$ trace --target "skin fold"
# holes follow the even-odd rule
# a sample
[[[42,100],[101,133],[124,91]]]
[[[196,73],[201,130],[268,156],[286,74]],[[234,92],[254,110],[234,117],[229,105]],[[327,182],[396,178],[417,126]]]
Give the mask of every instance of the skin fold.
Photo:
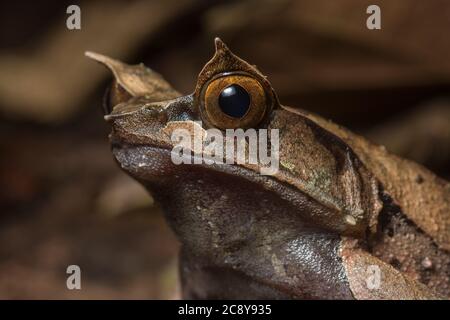
[[[200,73],[193,93],[185,96],[176,91],[158,74],[142,65],[128,65],[99,54],[88,52],[89,57],[107,66],[114,74],[114,81],[105,98],[105,118],[112,126],[110,138],[113,155],[122,169],[145,186],[162,206],[168,222],[181,242],[180,269],[184,298],[251,299],[434,299],[450,297],[450,185],[420,165],[388,153],[382,146],[376,145],[325,119],[300,109],[283,106],[267,79],[254,67],[232,53],[220,39],[215,39],[216,53]],[[279,171],[272,175],[261,175],[262,164],[175,164],[171,161],[172,133],[181,127],[192,133],[196,130],[238,128],[279,129]],[[222,115],[216,105],[219,92],[224,86],[235,83],[243,85],[251,97],[250,110],[239,120]],[[199,156],[193,149],[192,157]]]

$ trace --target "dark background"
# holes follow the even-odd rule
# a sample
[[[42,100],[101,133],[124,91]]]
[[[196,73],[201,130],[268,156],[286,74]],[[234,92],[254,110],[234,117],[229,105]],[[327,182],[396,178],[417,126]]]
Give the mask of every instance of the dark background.
[[[446,0],[417,1],[413,0],[379,1],[351,0],[327,1],[323,0],[173,1],[16,1],[0,3],[0,298],[178,298],[176,256],[178,245],[151,196],[118,169],[110,153],[107,137],[109,129],[102,119],[101,97],[111,77],[105,69],[85,58],[84,50],[96,51],[132,63],[142,62],[160,73],[180,91],[186,93],[193,91],[197,74],[213,53],[213,38],[219,35],[235,53],[258,67],[269,77],[283,104],[316,112],[384,145],[393,152],[418,161],[445,178],[450,178],[450,2]],[[80,265],[82,272],[82,291],[69,291],[66,287],[66,267],[72,264]],[[382,12],[382,29],[374,32],[366,28],[366,8],[372,4],[380,5]],[[66,6],[77,3],[81,8],[82,29],[71,31],[66,28]]]

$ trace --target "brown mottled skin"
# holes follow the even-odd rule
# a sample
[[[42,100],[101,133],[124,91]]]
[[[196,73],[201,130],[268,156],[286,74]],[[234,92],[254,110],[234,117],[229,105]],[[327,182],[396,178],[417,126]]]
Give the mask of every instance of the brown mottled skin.
[[[113,72],[115,80],[107,97],[107,110],[105,118],[112,126],[111,141],[113,154],[123,170],[142,183],[163,206],[168,221],[182,244],[180,267],[184,298],[341,299],[425,299],[448,298],[450,294],[450,185],[421,166],[390,154],[381,146],[375,145],[337,125],[307,112],[281,105],[268,80],[253,66],[234,55],[220,40],[216,38],[216,53],[200,73],[194,93],[183,96],[171,87],[161,76],[142,65],[130,66],[93,52],[86,55],[106,65]],[[171,161],[170,152],[173,146],[170,135],[175,128],[195,128],[193,121],[202,121],[203,128],[277,128],[280,135],[280,169],[275,175],[260,175],[260,165],[242,164],[186,164],[176,165]],[[219,114],[213,105],[217,98],[205,95],[217,91],[208,88],[219,77],[220,83],[238,81],[242,75],[247,84],[256,83],[254,90],[249,88],[255,110],[242,118],[232,121]],[[377,266],[381,276],[379,286],[374,288],[367,285],[370,266]]]

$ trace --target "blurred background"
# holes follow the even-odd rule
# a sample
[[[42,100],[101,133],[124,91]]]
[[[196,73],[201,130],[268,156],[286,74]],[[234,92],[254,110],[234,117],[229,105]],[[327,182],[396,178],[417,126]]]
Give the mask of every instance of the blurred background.
[[[213,39],[219,35],[235,53],[258,67],[269,78],[283,104],[306,109],[331,119],[387,147],[391,151],[423,164],[444,178],[450,178],[450,2],[446,0],[412,1],[321,0],[171,1],[164,0],[132,1],[1,1],[0,11],[0,298],[62,298],[112,298],[173,299],[178,297],[177,276],[177,241],[165,223],[160,208],[143,189],[120,171],[112,158],[107,137],[109,129],[102,119],[101,97],[112,76],[106,70],[83,56],[85,50],[106,54],[132,64],[142,62],[162,74],[175,88],[184,93],[192,93],[198,72],[214,52]],[[66,267],[73,264],[81,266],[82,290],[66,289]],[[375,3],[381,7],[382,30],[366,29],[367,7]],[[66,7],[75,3],[81,7],[81,30],[68,30]]]

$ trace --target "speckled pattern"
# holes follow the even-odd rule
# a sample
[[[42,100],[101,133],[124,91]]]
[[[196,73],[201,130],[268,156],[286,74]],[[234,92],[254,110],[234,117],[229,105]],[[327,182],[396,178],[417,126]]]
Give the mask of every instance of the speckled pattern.
[[[391,154],[382,146],[374,144],[360,136],[354,134],[342,127],[313,114],[304,111],[287,108],[293,112],[304,115],[342,139],[352,148],[364,164],[380,182],[385,190],[392,198],[395,203],[401,208],[405,215],[419,227],[433,238],[437,245],[448,252],[450,248],[450,183],[438,177],[429,170],[418,164]]]
[[[266,179],[266,186],[261,177],[250,171],[227,166],[211,169],[206,166],[188,165],[174,166],[168,159],[168,152],[142,147],[138,151],[125,148],[115,149],[116,158],[134,175],[145,179],[145,184],[162,204],[169,222],[183,243],[185,254],[183,267],[184,291],[188,297],[207,298],[297,298],[308,299],[329,298],[352,299],[338,251],[340,240],[338,236],[320,229],[302,219],[303,213],[278,196],[276,192],[288,193],[285,187]],[[314,201],[303,197],[305,211],[315,206]],[[135,157],[136,154],[146,154],[148,160],[143,166],[142,157]],[[245,282],[251,284],[248,291],[242,291]],[[153,175],[148,172],[162,173],[163,177]],[[223,288],[223,283],[227,283],[229,287]]]
[[[414,280],[407,275],[397,270],[389,264],[384,262],[362,248],[359,243],[353,239],[347,238],[343,238],[341,246],[341,255],[347,278],[352,292],[355,298],[359,300],[409,300],[438,299],[445,298],[430,289],[423,284]],[[379,280],[374,280],[375,272],[379,275]]]
[[[444,296],[450,296],[450,254],[435,244],[432,238],[421,230],[401,212],[400,208],[392,204],[392,199],[385,195],[382,196],[386,206],[380,215],[380,224],[379,233],[369,241],[370,251],[373,255],[388,263],[401,272],[407,275],[411,278],[424,284]]]
[[[181,270],[184,296],[192,298],[287,298],[310,299],[434,299],[440,294],[448,295],[448,251],[450,247],[450,185],[421,166],[389,154],[384,149],[324,119],[297,109],[282,106],[268,80],[253,66],[234,55],[220,40],[216,39],[216,53],[201,71],[193,95],[182,96],[157,74],[141,65],[129,66],[97,54],[89,55],[109,67],[117,77],[109,101],[116,103],[106,118],[112,125],[111,141],[114,155],[121,168],[146,186],[163,207],[168,221],[183,246]],[[194,125],[193,121],[204,120],[204,129],[212,126],[202,112],[203,95],[210,80],[219,75],[226,78],[228,72],[241,72],[257,81],[264,91],[264,116],[257,119],[256,128],[275,128],[280,130],[280,171],[274,176],[260,176],[260,165],[174,165],[170,158],[170,131],[178,127],[187,128]],[[381,287],[375,291],[367,289],[367,265],[378,265],[384,275]],[[245,124],[252,123],[251,119],[245,119]]]

